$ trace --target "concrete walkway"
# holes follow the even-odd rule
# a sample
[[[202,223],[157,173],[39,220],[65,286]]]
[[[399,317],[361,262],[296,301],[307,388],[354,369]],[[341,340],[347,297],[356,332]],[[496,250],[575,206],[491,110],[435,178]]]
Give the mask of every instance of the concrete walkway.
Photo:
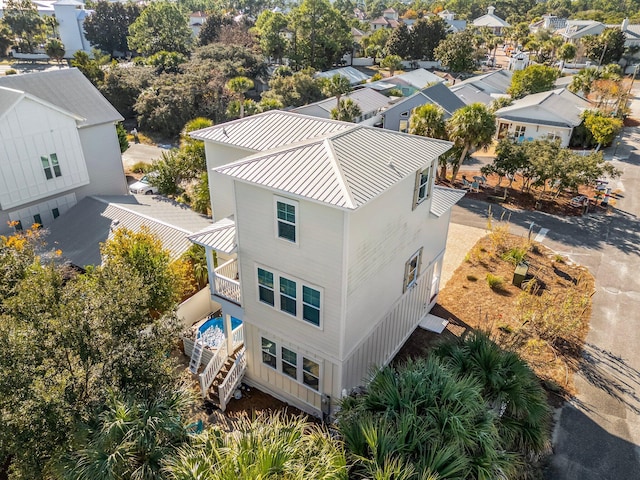
[[[446,251],[444,256],[441,277],[441,288],[444,288],[457,268],[462,264],[467,254],[480,238],[484,237],[488,232],[483,228],[478,228],[451,223],[447,240]]]

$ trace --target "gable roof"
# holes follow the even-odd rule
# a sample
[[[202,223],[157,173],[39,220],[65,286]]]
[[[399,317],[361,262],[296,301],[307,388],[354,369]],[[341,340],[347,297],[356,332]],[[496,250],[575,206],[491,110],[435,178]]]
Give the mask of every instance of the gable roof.
[[[344,67],[330,70],[316,73],[313,77],[320,78],[331,78],[335,75],[339,75],[344,77],[348,79],[352,85],[361,84],[359,83],[365,82],[371,77],[364,73],[351,66],[346,66],[348,67]]]
[[[352,210],[361,207],[401,180],[412,175],[425,164],[443,154],[451,148],[452,143],[370,127],[351,124],[350,129],[296,145],[284,147],[275,151],[257,154],[233,163],[216,168],[215,171],[245,182],[263,186],[337,207]]]
[[[1,118],[22,99],[26,98],[44,106],[69,116],[80,122],[84,120],[83,118],[48,102],[27,93],[18,90],[0,86],[0,118]]]
[[[505,94],[510,86],[513,72],[503,69],[471,77],[455,84],[451,88],[454,92],[464,85],[472,85],[477,89],[488,94]]]
[[[564,88],[529,95],[516,101],[511,105],[495,111],[496,117],[511,120],[544,124],[569,128],[579,125],[582,121],[581,115],[584,110],[590,107],[590,103]]]
[[[264,151],[301,142],[309,139],[322,137],[329,134],[351,128],[353,124],[345,122],[324,119],[277,110],[272,110],[259,114],[191,132],[190,136],[196,139],[229,145],[252,151]]]
[[[343,99],[350,99],[359,106],[363,115],[378,111],[389,104],[390,99],[384,95],[370,88],[362,88],[351,92],[342,96]],[[335,96],[322,100],[318,102],[293,109],[292,112],[323,118],[330,118],[331,112],[337,105]]]
[[[397,79],[403,81],[416,88],[422,89],[431,83],[436,83],[444,82],[444,79],[423,68],[417,69],[400,74],[385,80],[389,81],[392,79]]]
[[[237,249],[236,238],[236,225],[233,216],[218,221],[207,227],[187,237],[192,242],[199,245],[212,248],[217,251],[228,254],[232,254]]]
[[[7,87],[24,92],[66,111],[71,112],[83,119],[78,123],[78,127],[83,127],[107,123],[111,123],[124,120],[117,111],[77,68],[50,71],[7,76],[0,77],[0,87]]]
[[[443,84],[439,83],[415,93],[408,97],[403,98],[382,112],[383,117],[393,112],[398,111],[403,112],[421,105],[429,103],[437,105],[443,109],[445,114],[445,118],[449,118],[454,111],[465,106],[465,103],[460,99]]]
[[[488,13],[484,15],[473,20],[473,26],[480,27],[484,26],[497,28],[498,27],[508,27],[511,25],[501,18],[495,15],[493,12],[494,11],[493,7],[488,7]]]
[[[480,103],[488,105],[495,99],[489,94],[479,89],[473,84],[466,84],[458,85],[460,84],[451,87],[451,91],[462,101],[467,105],[475,103]]]
[[[67,259],[77,266],[99,265],[101,261],[99,245],[113,236],[113,231],[122,226],[137,232],[144,225],[162,241],[163,247],[169,251],[173,259],[177,258],[192,245],[187,236],[210,225],[212,221],[196,213],[183,205],[161,197],[124,195],[124,196],[86,197],[64,214],[59,217],[48,227],[49,233],[45,240],[51,248],[60,248]]]

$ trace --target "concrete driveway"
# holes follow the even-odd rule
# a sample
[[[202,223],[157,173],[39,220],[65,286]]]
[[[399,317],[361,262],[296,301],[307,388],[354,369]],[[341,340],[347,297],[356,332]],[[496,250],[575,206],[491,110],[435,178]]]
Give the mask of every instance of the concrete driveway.
[[[546,475],[549,480],[627,480],[640,478],[640,203],[640,130],[635,128],[625,130],[622,147],[616,151],[618,159],[611,161],[624,172],[618,186],[624,193],[610,214],[594,214],[583,217],[561,218],[539,212],[506,211],[514,233],[526,236],[531,222],[535,223],[533,234],[546,245],[588,268],[596,278],[591,324],[579,370],[575,379],[578,395],[557,412],[554,436],[554,453]],[[487,204],[465,198],[454,208],[452,219],[454,223],[482,228],[486,225]],[[503,211],[502,206],[493,206],[494,217],[499,217]],[[638,109],[637,91],[634,107]]]
[[[150,164],[156,159],[160,158],[162,154],[166,150],[153,145],[137,144],[131,142],[129,147],[122,155],[123,166],[126,172],[135,164],[139,162],[142,162]]]

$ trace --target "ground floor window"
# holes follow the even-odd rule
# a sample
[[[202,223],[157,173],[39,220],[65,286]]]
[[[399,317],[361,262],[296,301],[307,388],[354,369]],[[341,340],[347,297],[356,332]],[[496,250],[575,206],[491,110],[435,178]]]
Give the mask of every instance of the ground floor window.
[[[276,370],[302,384],[316,391],[320,391],[320,363],[297,352],[290,348],[283,346],[278,347],[275,342],[265,337],[261,337],[262,363]]]
[[[263,337],[262,340],[262,361],[267,365],[275,369],[277,365],[276,344],[270,340]]]

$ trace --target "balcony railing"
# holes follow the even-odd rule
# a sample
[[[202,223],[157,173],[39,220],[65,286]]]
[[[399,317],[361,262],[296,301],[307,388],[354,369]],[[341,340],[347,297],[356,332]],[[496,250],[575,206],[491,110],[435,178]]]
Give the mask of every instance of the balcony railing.
[[[215,276],[215,295],[222,297],[235,303],[241,306],[241,298],[240,285],[239,281],[237,259],[231,259],[214,270]]]

